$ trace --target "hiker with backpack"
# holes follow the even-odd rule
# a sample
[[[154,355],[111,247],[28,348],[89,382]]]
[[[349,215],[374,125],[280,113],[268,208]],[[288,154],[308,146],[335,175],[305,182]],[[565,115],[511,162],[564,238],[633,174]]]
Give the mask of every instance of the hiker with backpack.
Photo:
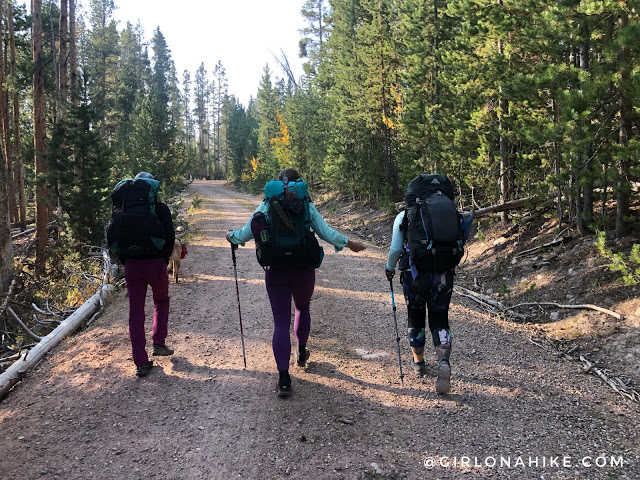
[[[295,311],[294,332],[298,346],[295,351],[296,363],[299,367],[305,367],[310,354],[307,345],[311,324],[310,303],[315,284],[315,269],[320,266],[324,254],[314,234],[335,247],[336,253],[346,247],[355,252],[366,249],[364,244],[350,239],[328,226],[308,197],[306,182],[302,181],[296,169],[286,168],[279,173],[278,180],[272,180],[265,185],[265,197],[243,228],[229,231],[225,237],[233,245],[243,244],[254,237],[256,244],[256,252],[259,263],[265,268],[265,282],[274,320],[274,330],[272,342],[273,352],[279,374],[277,385],[278,397],[285,398],[291,394],[291,380],[289,369],[291,342],[289,333],[291,313],[291,301],[293,297]]]
[[[409,183],[405,198],[405,209],[396,216],[393,227],[392,240],[385,269],[385,275],[391,286],[396,266],[399,262],[400,277],[408,313],[408,336],[412,354],[411,365],[416,375],[421,377],[427,373],[424,352],[426,340],[425,327],[428,313],[428,323],[437,358],[436,392],[444,394],[450,391],[451,366],[449,362],[452,342],[448,314],[454,281],[454,270],[462,258],[472,219],[472,214],[460,214],[455,203],[453,186],[446,176],[438,174],[420,174]]]
[[[168,331],[169,301],[169,281],[167,267],[174,245],[175,233],[170,210],[166,204],[158,201],[157,197],[160,184],[156,177],[147,172],[140,172],[132,179],[125,179],[118,183],[111,194],[113,206],[112,218],[107,234],[109,249],[118,256],[125,268],[124,273],[129,301],[129,329],[133,358],[138,378],[146,376],[153,367],[153,361],[149,360],[146,348],[145,321],[145,299],[148,285],[152,288],[154,305],[153,338],[153,356],[173,355],[174,351],[165,344]]]

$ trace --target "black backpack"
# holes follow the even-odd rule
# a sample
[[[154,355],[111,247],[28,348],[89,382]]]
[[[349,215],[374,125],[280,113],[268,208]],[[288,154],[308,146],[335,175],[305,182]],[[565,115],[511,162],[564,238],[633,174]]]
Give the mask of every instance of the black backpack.
[[[107,236],[108,246],[111,251],[125,258],[145,258],[157,256],[166,242],[166,232],[156,213],[156,200],[160,183],[156,179],[142,178],[136,179],[125,179],[117,184],[111,194],[113,207],[111,221],[107,230]]]
[[[464,236],[457,207],[454,201],[454,193],[452,184],[446,176],[439,174],[421,174],[412,180],[409,184],[405,198],[406,205],[403,226],[406,245],[411,261],[419,270],[430,271],[445,271],[453,268],[458,265],[464,254]]]
[[[309,201],[306,182],[301,180],[285,182],[278,180],[272,180],[265,185],[265,196],[264,200],[268,206],[268,217],[258,211],[254,216],[251,223],[251,228],[255,239],[257,259],[261,266],[312,266],[317,269],[322,261],[324,254],[323,250],[310,227]]]

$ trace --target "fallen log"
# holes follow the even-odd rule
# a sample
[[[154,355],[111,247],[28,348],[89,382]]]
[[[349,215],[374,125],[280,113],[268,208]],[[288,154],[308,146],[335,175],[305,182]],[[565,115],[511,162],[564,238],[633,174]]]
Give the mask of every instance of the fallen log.
[[[0,376],[0,399],[34,367],[40,362],[49,351],[60,343],[65,338],[76,330],[87,318],[92,316],[103,304],[106,297],[114,288],[111,284],[106,285],[59,325],[56,329],[46,336],[22,358],[17,361]]]
[[[556,308],[565,309],[589,309],[601,312],[611,316],[619,320],[623,320],[624,316],[614,311],[605,308],[590,304],[561,304],[553,302],[525,302],[527,303],[522,303],[508,307],[512,309],[525,306],[551,306]]]
[[[569,242],[573,238],[570,236],[566,236],[559,238],[545,244],[538,246],[519,252],[513,256],[515,257],[520,257],[534,253],[544,249],[560,245]]]
[[[495,213],[498,213],[503,211],[521,208],[527,204],[533,205],[542,202],[543,198],[536,196],[532,196],[524,198],[517,199],[506,202],[502,204],[495,205],[479,209],[473,211],[474,217],[476,219]]]
[[[606,308],[591,304],[561,304],[554,302],[526,302],[510,306],[506,306],[500,302],[489,297],[457,285],[454,285],[454,292],[471,299],[484,306],[492,308],[497,313],[505,313],[511,316],[522,319],[530,319],[530,317],[519,313],[514,310],[520,307],[531,306],[550,306],[562,309],[581,309],[579,310],[589,309],[601,312],[611,316],[619,320],[624,320],[624,316],[616,312]]]
[[[529,317],[514,311],[509,307],[505,307],[502,303],[487,296],[473,291],[457,285],[454,286],[454,291],[460,295],[470,299],[492,310],[496,313],[505,313],[513,317],[519,318],[521,320],[525,321],[529,319]]]
[[[18,233],[12,235],[12,239],[15,239],[22,236],[26,235],[35,231],[37,229],[33,228],[30,228]]]

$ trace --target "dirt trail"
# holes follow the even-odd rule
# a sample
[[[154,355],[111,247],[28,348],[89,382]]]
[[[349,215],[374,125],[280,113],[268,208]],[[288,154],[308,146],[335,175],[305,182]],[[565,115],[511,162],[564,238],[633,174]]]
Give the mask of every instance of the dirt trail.
[[[63,344],[0,403],[0,479],[127,479],[228,479],[234,477],[253,479],[298,478],[302,479],[449,478],[640,479],[639,409],[615,396],[595,377],[582,375],[577,365],[551,356],[531,343],[524,329],[488,318],[454,295],[451,317],[454,337],[452,394],[436,395],[432,375],[423,380],[413,377],[408,364],[409,350],[405,338],[406,316],[402,298],[396,293],[405,375],[404,387],[400,383],[388,284],[383,273],[384,250],[371,246],[359,255],[346,251],[337,254],[325,243],[326,260],[318,271],[312,307],[311,359],[306,371],[292,366],[294,395],[285,401],[275,395],[275,365],[271,351],[272,322],[261,269],[256,261],[252,242],[237,253],[248,368],[243,369],[234,278],[229,247],[223,236],[228,227],[240,228],[256,206],[256,199],[224,188],[220,182],[192,183],[190,191],[206,197],[191,219],[199,230],[182,265],[181,283],[170,286],[171,306],[168,344],[176,350],[175,356],[155,358],[156,367],[146,379],[135,377],[127,329],[128,301],[121,291],[91,327]],[[443,464],[427,472],[425,460]],[[150,293],[147,299],[148,328],[152,309]],[[357,348],[378,355],[363,359]]]

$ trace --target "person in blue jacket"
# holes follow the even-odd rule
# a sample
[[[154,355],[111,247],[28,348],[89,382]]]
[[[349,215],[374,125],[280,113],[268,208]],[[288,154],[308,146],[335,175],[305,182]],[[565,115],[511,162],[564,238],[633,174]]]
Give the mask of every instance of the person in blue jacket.
[[[401,271],[400,278],[407,307],[408,319],[408,336],[412,354],[411,365],[416,375],[422,378],[427,372],[424,356],[424,349],[426,341],[425,327],[428,313],[428,323],[438,362],[436,384],[436,392],[444,394],[449,392],[451,372],[450,358],[452,339],[448,315],[454,282],[454,267],[443,272],[417,271],[415,279],[411,269]],[[405,211],[401,211],[395,218],[392,231],[392,239],[385,268],[385,275],[390,282],[394,278],[396,265],[403,255],[408,255],[405,243],[405,233],[402,227]],[[473,215],[469,212],[464,212],[460,217],[465,242],[468,237]]]
[[[294,332],[297,341],[296,362],[298,366],[304,367],[309,357],[309,351],[306,347],[310,332],[311,321],[310,312],[310,303],[315,284],[315,268],[311,266],[273,266],[265,268],[265,282],[274,320],[274,329],[272,341],[273,352],[280,378],[277,383],[278,395],[283,398],[289,396],[291,391],[291,378],[289,372],[291,345],[290,335],[291,301],[293,299],[295,309]],[[346,247],[355,252],[361,251],[366,248],[364,244],[349,239],[327,225],[313,203],[309,202],[310,225],[314,232],[322,239],[334,246],[336,253]],[[232,244],[243,244],[247,241],[254,238],[251,227],[253,215],[241,229],[227,232],[226,239]],[[278,176],[279,180],[300,178],[296,169],[288,168],[281,171]],[[268,204],[263,200],[253,213],[262,212],[266,217],[268,214]]]

